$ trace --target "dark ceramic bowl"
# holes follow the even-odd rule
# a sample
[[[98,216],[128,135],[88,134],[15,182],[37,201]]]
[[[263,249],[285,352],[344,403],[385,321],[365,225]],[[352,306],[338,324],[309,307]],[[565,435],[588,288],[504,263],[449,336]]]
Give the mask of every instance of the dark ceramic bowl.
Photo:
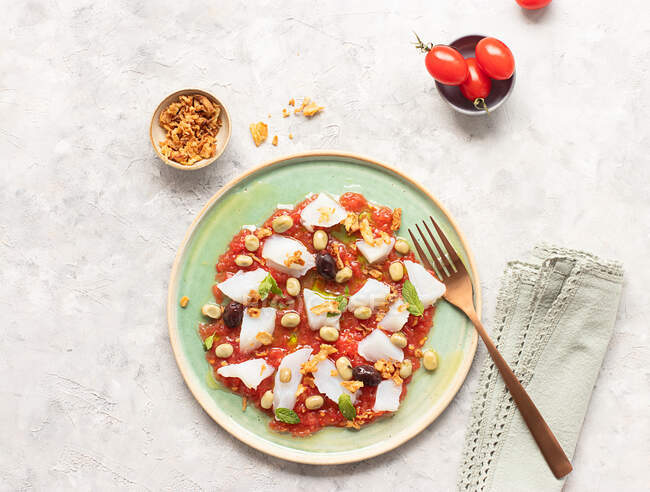
[[[442,84],[436,81],[435,83],[439,93],[444,100],[457,111],[463,114],[470,115],[477,115],[486,114],[485,110],[480,110],[474,107],[473,102],[465,98],[461,92],[458,86],[451,86]],[[489,96],[484,100],[490,112],[495,110],[503,104],[508,98],[513,89],[516,76],[516,71],[508,80],[492,80],[492,87]],[[466,58],[475,57],[475,48],[477,43],[486,36],[480,35],[470,35],[459,38],[449,45],[457,50]]]

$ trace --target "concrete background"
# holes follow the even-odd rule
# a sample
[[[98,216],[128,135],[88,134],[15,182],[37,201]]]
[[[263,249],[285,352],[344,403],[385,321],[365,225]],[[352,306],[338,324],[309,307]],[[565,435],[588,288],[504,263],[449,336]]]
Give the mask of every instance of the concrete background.
[[[420,436],[391,453],[363,463],[326,468],[287,463],[262,455],[229,436],[202,411],[183,383],[168,342],[165,309],[167,281],[173,257],[192,218],[220,186],[247,169],[269,159],[304,150],[331,148],[366,154],[389,163],[415,176],[439,198],[457,219],[476,255],[485,297],[484,315],[489,326],[501,271],[507,259],[522,257],[541,239],[622,260],[626,268],[626,283],[614,336],[594,392],[566,490],[648,490],[649,427],[649,303],[650,180],[648,107],[650,42],[650,12],[645,1],[557,0],[544,12],[524,13],[513,0],[305,2],[143,1],[3,2],[0,36],[0,375],[0,489],[327,490],[453,490],[472,396],[485,350],[481,347],[467,382],[446,412]],[[519,79],[510,102],[488,118],[462,118],[444,105],[411,42],[413,29],[428,40],[444,43],[468,33],[488,33],[504,40],[516,55]],[[234,120],[231,144],[216,165],[190,174],[165,167],[155,156],[148,139],[148,123],[158,102],[169,93],[185,87],[203,88],[224,99]],[[289,97],[314,97],[327,109],[312,121],[279,117]],[[279,146],[254,147],[247,125],[270,114],[271,133],[280,136]]]

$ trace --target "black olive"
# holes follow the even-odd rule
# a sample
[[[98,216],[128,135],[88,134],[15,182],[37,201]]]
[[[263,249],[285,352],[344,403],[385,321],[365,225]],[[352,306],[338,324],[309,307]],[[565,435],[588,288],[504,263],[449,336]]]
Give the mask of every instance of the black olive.
[[[337,271],[336,263],[333,257],[329,253],[321,252],[316,255],[316,267],[319,274],[328,280],[334,280],[336,275]]]
[[[364,386],[376,386],[382,381],[382,377],[380,373],[373,366],[369,365],[360,365],[352,368],[352,379],[364,382]]]
[[[232,329],[238,327],[242,322],[244,311],[244,306],[237,302],[231,302],[225,307],[223,315],[223,319],[226,326]]]

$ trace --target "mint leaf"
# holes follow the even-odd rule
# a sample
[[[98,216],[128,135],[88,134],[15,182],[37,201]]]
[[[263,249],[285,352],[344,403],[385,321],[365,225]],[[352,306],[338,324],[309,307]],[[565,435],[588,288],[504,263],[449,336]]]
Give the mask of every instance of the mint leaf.
[[[205,338],[204,342],[205,351],[210,350],[213,345],[214,338],[214,334]]]
[[[345,393],[342,393],[339,398],[338,403],[339,409],[342,414],[346,419],[351,421],[356,418],[356,409],[352,403],[349,395]]]
[[[408,280],[406,280],[403,285],[402,291],[402,295],[404,299],[408,304],[407,310],[412,314],[416,316],[421,316],[424,311],[424,307],[421,301],[413,284]]]
[[[260,295],[261,300],[266,299],[271,292],[277,295],[282,295],[282,291],[277,284],[277,283],[270,273],[262,281],[259,286],[258,291]]]
[[[280,421],[289,424],[296,424],[300,423],[300,419],[298,415],[293,410],[285,408],[277,408],[275,412],[276,418]]]

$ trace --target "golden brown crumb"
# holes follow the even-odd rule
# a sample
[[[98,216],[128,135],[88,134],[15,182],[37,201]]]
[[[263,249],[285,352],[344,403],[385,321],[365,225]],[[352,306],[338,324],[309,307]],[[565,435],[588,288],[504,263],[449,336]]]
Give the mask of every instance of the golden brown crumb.
[[[268,127],[265,123],[260,121],[260,122],[252,124],[249,127],[254,141],[256,146],[259,147],[261,143],[265,141],[268,136]]]
[[[258,228],[254,233],[254,234],[258,239],[262,239],[266,237],[268,237],[272,235],[272,230],[268,228]]]
[[[324,109],[324,107],[320,106],[318,106],[313,100],[303,107],[302,111],[303,115],[310,117],[316,114]]]
[[[369,272],[370,275],[376,279],[382,279],[383,277],[383,273],[380,271],[376,269],[370,269]]]
[[[358,231],[360,227],[358,214],[354,213],[349,213],[343,223],[347,232],[350,233]]]
[[[393,212],[392,217],[391,230],[396,231],[401,227],[401,221],[402,209],[400,208],[396,208]]]
[[[183,296],[180,300],[180,305],[183,309],[184,308],[188,305],[189,301],[189,299],[187,296]]]
[[[272,140],[272,144],[273,146],[277,146],[278,144],[278,137],[279,136],[275,135]]]
[[[270,345],[272,342],[272,335],[267,332],[258,332],[255,337],[257,341],[258,341],[264,345]]]
[[[310,99],[308,98],[304,98],[302,103],[300,107],[296,108],[294,111],[295,114],[302,112],[304,107],[309,103]]]
[[[283,108],[282,110],[282,114],[283,118],[289,117],[290,115],[290,114],[286,108]]]
[[[364,384],[362,381],[350,380],[348,381],[343,381],[341,382],[341,386],[342,386],[352,393],[354,393],[358,390],[364,386]]]
[[[315,355],[308,361],[302,364],[300,372],[304,374],[317,372],[318,364],[327,358],[329,354],[336,353],[338,350],[334,347],[327,344],[321,344],[319,353]]]
[[[216,136],[222,124],[219,118],[222,109],[210,101],[207,97],[197,94],[186,96],[180,96],[178,101],[172,103],[159,115],[159,125],[166,130],[166,137],[164,141],[159,142],[161,154],[173,161],[183,165],[189,166],[201,160],[213,157],[216,153]]]
[[[288,101],[288,105],[293,107],[294,105],[295,107],[295,102],[294,98],[291,98],[289,102]]]
[[[293,140],[291,139],[293,139],[293,135],[291,132],[289,135],[289,139]]]
[[[332,244],[332,249],[334,253],[337,266],[337,267],[340,271],[345,265],[341,258],[340,254],[339,245],[335,243]]]
[[[364,217],[360,223],[360,232],[364,241],[368,244],[372,246],[378,245],[378,241],[375,237],[371,227],[370,226],[368,218]]]
[[[261,300],[260,296],[258,291],[254,289],[251,289],[248,294],[249,300],[253,303],[258,301]]]
[[[247,309],[248,315],[252,318],[257,318],[260,316],[261,312],[262,311],[258,308],[250,307]]]
[[[261,265],[265,265],[265,260],[260,258],[255,255],[251,253],[249,253],[248,256],[250,256],[253,260],[257,262]]]
[[[338,303],[334,300],[330,300],[310,308],[310,311],[316,315],[320,315],[328,313],[333,313],[337,314],[340,312],[338,308]]]
[[[285,266],[289,267],[293,264],[296,264],[302,266],[306,263],[305,262],[303,258],[302,260],[302,252],[298,250],[296,250],[293,254],[288,257],[284,262]]]

